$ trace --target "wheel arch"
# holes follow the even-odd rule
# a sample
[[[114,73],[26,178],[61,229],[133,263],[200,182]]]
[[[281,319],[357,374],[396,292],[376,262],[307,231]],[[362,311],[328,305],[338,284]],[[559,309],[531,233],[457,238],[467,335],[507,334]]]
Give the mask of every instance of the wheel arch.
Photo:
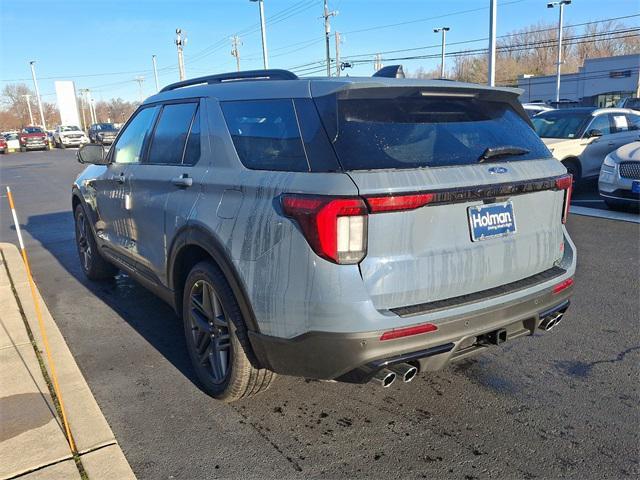
[[[568,156],[562,159],[561,163],[566,166],[567,163],[574,164],[577,168],[579,174],[578,178],[574,178],[574,182],[580,180],[582,176],[582,166],[579,157],[575,156],[571,155],[573,156]]]

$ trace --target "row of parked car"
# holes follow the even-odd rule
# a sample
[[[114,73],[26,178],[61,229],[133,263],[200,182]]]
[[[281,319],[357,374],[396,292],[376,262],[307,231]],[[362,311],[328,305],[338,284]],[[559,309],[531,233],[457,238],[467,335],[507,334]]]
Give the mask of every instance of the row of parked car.
[[[106,145],[110,145],[115,139],[118,129],[113,123],[97,123],[91,125],[87,133],[74,125],[60,125],[50,132],[38,126],[25,126],[20,131],[4,132],[0,134],[0,153],[15,151],[25,152],[29,150],[48,150],[53,146],[57,148],[78,147],[88,143],[96,143]]]

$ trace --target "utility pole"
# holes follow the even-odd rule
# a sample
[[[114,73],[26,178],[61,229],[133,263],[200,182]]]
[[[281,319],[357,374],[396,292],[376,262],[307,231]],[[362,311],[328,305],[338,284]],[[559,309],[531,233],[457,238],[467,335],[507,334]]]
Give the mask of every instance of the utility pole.
[[[323,15],[325,27],[325,34],[326,56],[326,64],[327,76],[330,77],[331,75],[331,66],[330,43],[330,18],[337,15],[339,13],[336,11],[329,11],[328,0],[324,0],[324,13]]]
[[[335,39],[336,59],[336,77],[340,77],[341,72],[340,51],[341,37],[340,33],[336,31],[334,35],[335,35]]]
[[[557,67],[556,82],[556,103],[560,102],[560,90],[561,76],[562,54],[563,17],[564,6],[571,4],[571,0],[562,0],[553,2],[547,4],[547,8],[559,7],[558,37]]]
[[[46,130],[46,126],[45,121],[43,109],[37,81],[36,77],[35,68],[35,61],[30,61],[30,63],[35,90],[36,95],[39,109],[42,126],[43,130]]]
[[[32,112],[31,105],[30,101],[31,95],[27,94],[23,94],[25,95],[22,95],[26,100],[27,103],[29,116],[30,120],[30,125],[34,125],[34,122]]]
[[[433,29],[434,33],[442,32],[441,55],[441,78],[445,78],[445,62],[446,40],[446,34],[450,29],[450,27],[446,27],[441,27]]]
[[[235,57],[236,59],[237,70],[239,73],[240,69],[240,57],[239,46],[243,44],[242,43],[240,39],[237,35],[233,35],[235,36],[231,37],[232,45],[231,55]]]
[[[183,52],[183,48],[186,44],[187,38],[182,36],[182,31],[179,27],[176,30],[176,38],[175,43],[177,47],[178,59],[179,74],[179,78],[181,81],[186,79],[185,72]]]
[[[95,100],[89,94],[89,102],[90,110],[92,117],[92,123],[98,123],[97,120],[97,115],[95,109]]]
[[[496,32],[497,10],[497,0],[490,0],[490,27],[489,48],[488,71],[488,86],[495,86],[495,75],[496,53]]]
[[[152,55],[152,60],[154,76],[155,82],[156,92],[159,92],[159,85],[157,69],[157,64],[156,55]]]
[[[374,71],[376,72],[383,68],[383,66],[381,58],[381,53],[380,55],[379,53],[375,55],[374,66]]]
[[[139,89],[140,102],[142,103],[144,100],[143,87],[143,83],[145,79],[145,77],[143,76],[138,76],[134,78],[134,82],[135,81],[138,83]]]
[[[263,65],[265,70],[269,69],[268,62],[268,56],[266,38],[266,29],[264,11],[264,4],[263,0],[249,0],[252,2],[257,2],[259,6],[259,10],[261,29],[261,33],[263,56]]]
[[[80,93],[81,93],[80,98],[82,118],[82,127],[84,131],[85,131],[89,130],[87,128],[85,112],[85,101],[83,93],[83,89],[79,89]]]
[[[92,124],[98,123],[97,122],[93,103],[93,99],[91,97],[90,93],[90,89],[86,88],[84,89],[80,89],[80,91],[84,96],[85,102],[89,108],[90,118]],[[84,120],[84,108],[83,110],[83,122]],[[85,126],[86,128],[86,123]]]

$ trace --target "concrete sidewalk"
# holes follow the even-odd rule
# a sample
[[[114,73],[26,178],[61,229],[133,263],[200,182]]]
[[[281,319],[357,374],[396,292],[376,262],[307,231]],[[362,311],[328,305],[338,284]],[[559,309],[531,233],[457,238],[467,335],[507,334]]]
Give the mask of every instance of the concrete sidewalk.
[[[59,385],[67,416],[79,455],[74,459],[64,433],[63,425],[57,413],[52,394],[34,347],[34,342],[42,360],[46,358],[24,265],[18,250],[13,244],[0,243],[0,479],[72,479],[87,478],[91,480],[108,479],[136,479],[132,471],[63,338],[41,297],[39,301],[57,373]]]

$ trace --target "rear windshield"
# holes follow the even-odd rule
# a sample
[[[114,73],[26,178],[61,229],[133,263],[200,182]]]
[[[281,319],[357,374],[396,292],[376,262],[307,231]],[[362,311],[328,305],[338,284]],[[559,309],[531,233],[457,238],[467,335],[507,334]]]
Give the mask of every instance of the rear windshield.
[[[519,147],[529,153],[492,159],[487,161],[512,161],[551,157],[550,153],[529,125],[506,102],[454,95],[436,96],[419,92],[407,94],[406,89],[401,95],[390,98],[368,97],[361,92],[356,93],[357,99],[347,92],[346,99],[333,96],[316,98],[316,102],[326,128],[343,168],[347,170],[400,169],[477,164],[487,148],[506,147]]]

